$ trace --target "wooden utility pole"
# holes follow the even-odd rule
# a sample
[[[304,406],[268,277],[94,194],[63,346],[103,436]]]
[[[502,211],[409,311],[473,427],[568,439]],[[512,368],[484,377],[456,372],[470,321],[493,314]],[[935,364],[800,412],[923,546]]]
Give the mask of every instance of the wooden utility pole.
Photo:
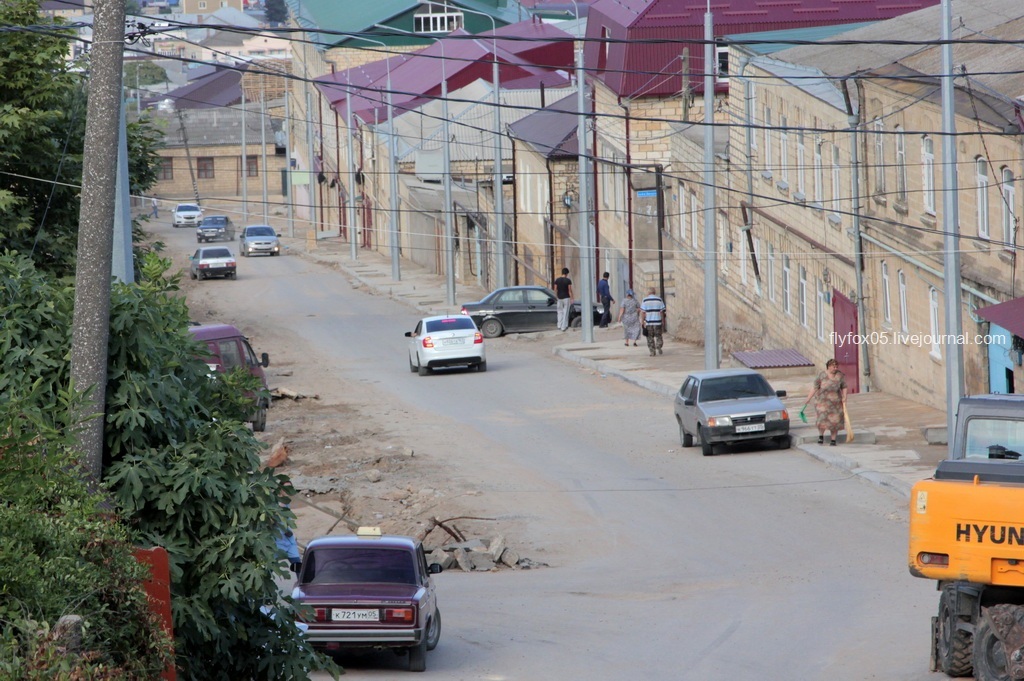
[[[90,391],[77,417],[80,424],[76,432],[81,461],[92,483],[99,482],[102,476],[102,461],[109,330],[113,228],[115,212],[118,138],[119,134],[124,40],[125,0],[94,0],[94,39],[90,57],[87,113],[84,146],[71,354],[71,375],[76,392]]]

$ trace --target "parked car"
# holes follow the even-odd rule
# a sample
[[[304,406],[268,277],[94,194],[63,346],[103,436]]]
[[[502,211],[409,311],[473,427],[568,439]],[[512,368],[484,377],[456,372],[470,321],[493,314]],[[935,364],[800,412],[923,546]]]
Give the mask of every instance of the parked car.
[[[200,243],[212,241],[230,241],[234,240],[236,232],[235,225],[228,216],[220,215],[203,217],[197,226],[196,233],[197,242]]]
[[[381,534],[379,528],[359,528],[356,535],[320,537],[309,542],[303,555],[292,596],[300,610],[306,605],[307,638],[315,648],[328,652],[336,652],[348,648],[389,648],[408,653],[410,671],[424,671],[426,652],[437,647],[441,633],[441,616],[432,575],[442,572],[441,564],[428,564],[421,541],[408,537]]]
[[[178,203],[173,214],[173,227],[196,227],[202,218],[202,210],[198,205],[189,203]]]
[[[278,257],[281,248],[279,239],[280,234],[275,232],[272,227],[265,225],[252,225],[244,227],[239,236],[239,252],[241,256],[248,256],[259,253],[263,253]]]
[[[417,372],[422,376],[427,375],[432,369],[442,367],[462,366],[475,367],[480,373],[487,370],[486,354],[482,335],[470,317],[459,315],[426,317],[418,322],[414,330],[403,334],[409,339],[408,354],[410,371]]]
[[[221,373],[240,367],[259,379],[262,385],[262,394],[257,396],[255,411],[250,419],[254,431],[261,432],[265,430],[267,414],[270,404],[270,396],[265,374],[263,369],[269,366],[269,355],[265,352],[257,356],[246,337],[236,327],[226,324],[204,324],[191,326],[189,330],[195,339],[205,344],[209,354],[204,357],[211,371]]]
[[[190,278],[201,280],[216,276],[221,276],[232,279],[236,278],[236,261],[229,249],[225,247],[204,247],[196,250],[190,260]]]
[[[557,329],[557,299],[550,289],[540,286],[514,286],[495,290],[480,301],[463,304],[461,308],[462,314],[470,316],[480,329],[485,338],[495,338],[507,333],[538,331]],[[569,312],[569,324],[578,328],[582,323],[582,306],[578,300],[573,302]],[[594,304],[592,313],[595,326],[600,323],[602,311],[598,304]]]
[[[674,400],[674,409],[682,447],[692,447],[695,438],[700,442],[703,455],[710,457],[716,444],[727,444],[753,440],[773,440],[779,448],[789,448],[789,414],[779,398],[786,396],[786,391],[775,391],[760,373],[747,369],[721,369],[692,372],[684,381]]]

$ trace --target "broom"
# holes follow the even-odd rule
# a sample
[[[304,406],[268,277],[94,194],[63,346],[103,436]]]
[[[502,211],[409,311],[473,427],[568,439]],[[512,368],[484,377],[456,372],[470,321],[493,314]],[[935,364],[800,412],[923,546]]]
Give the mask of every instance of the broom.
[[[844,424],[844,428],[846,432],[846,442],[848,443],[852,442],[854,438],[854,434],[849,416],[847,411],[845,401],[843,405]]]

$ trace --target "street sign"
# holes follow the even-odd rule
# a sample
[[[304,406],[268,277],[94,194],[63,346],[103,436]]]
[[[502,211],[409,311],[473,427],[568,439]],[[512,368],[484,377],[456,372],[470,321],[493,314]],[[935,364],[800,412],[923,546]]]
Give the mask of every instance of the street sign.
[[[649,198],[657,196],[657,189],[646,189],[644,190],[638,190],[636,195],[640,198]]]

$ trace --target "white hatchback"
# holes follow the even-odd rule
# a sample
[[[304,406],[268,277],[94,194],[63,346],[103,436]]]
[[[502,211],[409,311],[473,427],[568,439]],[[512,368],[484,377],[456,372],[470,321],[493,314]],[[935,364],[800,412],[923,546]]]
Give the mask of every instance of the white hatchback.
[[[411,372],[418,372],[420,376],[426,376],[433,368],[459,366],[474,367],[480,372],[486,371],[487,365],[483,337],[470,317],[463,315],[451,315],[447,316],[434,316],[421,319],[413,330],[404,334],[409,339],[409,366]]]

